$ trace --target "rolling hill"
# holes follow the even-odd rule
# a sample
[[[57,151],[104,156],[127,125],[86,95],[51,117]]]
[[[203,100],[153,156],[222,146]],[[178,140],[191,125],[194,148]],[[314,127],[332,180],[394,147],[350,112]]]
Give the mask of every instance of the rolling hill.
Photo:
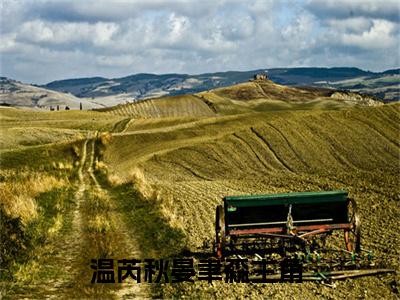
[[[281,68],[279,69],[264,69],[242,72],[221,72],[196,75],[178,74],[165,74],[161,75],[149,74],[138,74],[120,78],[109,79],[100,77],[71,79],[56,81],[40,86],[26,84],[4,77],[0,78],[0,104],[19,107],[46,108],[60,106],[68,106],[73,109],[79,108],[79,102],[83,104],[84,109],[108,107],[131,102],[137,100],[189,94],[197,94],[210,90],[248,82],[254,74],[267,72],[270,79],[277,84],[295,87],[311,86],[320,88],[340,90],[344,93],[352,92],[369,95],[377,98],[384,102],[399,101],[399,90],[400,78],[399,69],[390,70],[379,73],[375,73],[354,68]]]
[[[5,229],[0,232],[1,269],[0,284],[4,296],[11,299],[32,298],[157,298],[237,298],[312,299],[397,298],[393,283],[399,280],[398,273],[335,282],[335,288],[317,283],[235,284],[199,282],[176,284],[137,284],[133,281],[121,284],[92,284],[91,259],[102,258],[171,259],[194,255],[200,250],[212,257],[212,250],[202,246],[213,240],[215,209],[225,195],[234,195],[343,189],[348,191],[359,207],[362,221],[362,244],[365,250],[372,251],[379,264],[399,270],[398,250],[400,244],[399,193],[398,183],[400,148],[399,138],[400,103],[385,104],[357,93],[330,90],[325,88],[300,88],[278,84],[268,80],[241,83],[186,95],[167,96],[93,111],[65,111],[45,112],[0,106],[2,142],[0,146],[0,225]],[[342,242],[344,236],[332,236],[338,241]]]
[[[399,188],[396,182],[399,169],[400,144],[398,140],[399,104],[374,107],[354,107],[341,110],[316,110],[263,112],[195,119],[184,118],[132,120],[124,132],[114,134],[106,148],[103,159],[108,168],[110,180],[115,184],[133,181],[153,203],[159,203],[167,224],[183,233],[186,238],[175,238],[175,242],[158,253],[168,256],[179,251],[179,247],[195,252],[202,247],[205,240],[212,240],[214,236],[215,209],[225,195],[234,195],[345,189],[355,198],[361,210],[363,226],[362,238],[364,247],[383,257],[388,264],[398,265],[396,246],[400,241],[398,231],[385,230],[395,224],[399,225],[397,204]],[[286,299],[300,295],[310,298],[323,298],[329,295],[332,299],[351,298],[362,293],[361,286],[372,295],[390,297],[387,286],[377,278],[368,278],[363,280],[340,282],[335,290],[314,289],[312,285],[285,288],[280,286],[273,292],[266,286],[243,286],[238,294]],[[180,296],[206,298],[216,294],[222,298],[229,298],[234,288],[219,282],[208,288],[200,283],[196,283],[194,288],[191,283],[181,287],[164,287],[163,294],[166,298]],[[143,228],[143,243],[153,233]],[[129,212],[138,207],[133,204],[125,203],[125,207]],[[142,248],[147,252],[151,246],[145,243]],[[129,218],[138,218],[132,211]],[[389,239],[394,246],[386,247]]]
[[[56,109],[57,104],[63,111],[67,105],[71,109],[79,109],[81,103],[83,103],[84,109],[90,109],[102,106],[79,98],[69,93],[64,93],[26,84],[13,80],[4,77],[0,77],[0,106],[7,106],[44,109],[49,110],[51,107]]]
[[[119,105],[112,107],[100,109],[100,111],[106,111],[113,114],[138,118],[178,117],[205,116],[220,115],[268,111],[291,110],[328,109],[338,109],[355,106],[372,106],[383,105],[376,98],[351,92],[339,91],[321,88],[298,88],[277,84],[269,80],[253,80],[253,81],[242,83],[227,87],[219,88],[191,95],[184,95],[164,97],[153,99],[148,99],[128,104]]]
[[[151,98],[169,95],[190,94],[221,87],[228,86],[248,81],[254,74],[267,72],[270,79],[279,84],[295,86],[307,86],[328,87],[338,89],[347,89],[352,91],[370,94],[382,99],[387,102],[399,100],[400,69],[396,69],[378,73],[363,70],[356,68],[276,68],[272,69],[262,69],[247,71],[236,71],[209,73],[196,75],[182,74],[137,74],[125,77],[111,79],[99,77],[63,80],[51,82],[43,86],[44,88],[71,93],[78,97],[104,97],[112,95],[125,95],[126,100]],[[365,81],[370,82],[365,85]]]

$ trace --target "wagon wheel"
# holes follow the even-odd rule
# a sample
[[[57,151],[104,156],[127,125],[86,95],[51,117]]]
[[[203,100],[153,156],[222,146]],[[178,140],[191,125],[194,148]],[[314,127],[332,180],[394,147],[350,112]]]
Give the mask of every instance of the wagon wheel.
[[[348,213],[350,226],[351,226],[349,230],[346,230],[344,234],[346,246],[347,250],[353,252],[359,253],[361,249],[361,221],[358,214],[357,210],[357,206],[355,200],[351,198],[348,204]]]
[[[216,254],[217,258],[222,258],[225,248],[226,239],[225,232],[224,210],[222,206],[218,205],[216,209],[216,219],[215,223],[216,237]]]

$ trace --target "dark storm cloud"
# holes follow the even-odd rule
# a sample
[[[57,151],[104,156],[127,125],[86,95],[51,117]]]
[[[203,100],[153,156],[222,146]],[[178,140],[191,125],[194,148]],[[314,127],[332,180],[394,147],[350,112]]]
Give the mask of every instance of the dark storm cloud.
[[[206,0],[202,1],[172,0],[164,1],[166,0],[139,1],[133,0],[129,1],[125,0],[118,0],[114,1],[104,0],[60,0],[56,1],[44,0],[38,0],[32,7],[32,15],[45,19],[53,21],[90,22],[96,22],[100,21],[109,22],[113,21],[118,22],[128,19],[134,18],[146,13],[174,12],[190,16],[203,15],[214,11],[227,4],[231,4],[237,1],[216,1]]]
[[[306,9],[313,13],[316,16],[321,19],[333,19],[331,18],[342,19],[364,17],[376,19],[385,19],[394,22],[400,22],[400,2],[397,0],[386,0],[382,1],[372,0],[351,0],[353,1],[345,0],[310,0],[306,5]]]

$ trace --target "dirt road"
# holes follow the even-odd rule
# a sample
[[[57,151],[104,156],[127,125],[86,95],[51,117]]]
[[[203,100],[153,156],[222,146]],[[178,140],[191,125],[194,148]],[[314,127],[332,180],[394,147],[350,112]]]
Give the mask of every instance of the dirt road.
[[[64,220],[63,228],[56,236],[45,243],[37,252],[42,254],[38,260],[32,260],[29,281],[16,283],[5,290],[5,296],[14,299],[36,299],[40,298],[59,299],[84,299],[91,298],[124,299],[145,299],[149,297],[148,287],[144,284],[137,284],[133,279],[129,278],[124,283],[118,283],[117,271],[115,274],[115,284],[91,283],[94,271],[91,267],[91,259],[113,258],[115,267],[118,259],[140,259],[144,256],[139,251],[133,230],[125,225],[122,213],[115,202],[115,198],[110,194],[106,187],[102,187],[94,172],[96,159],[96,132],[82,142],[79,165],[76,170],[77,178],[73,199],[68,199],[74,203]]]

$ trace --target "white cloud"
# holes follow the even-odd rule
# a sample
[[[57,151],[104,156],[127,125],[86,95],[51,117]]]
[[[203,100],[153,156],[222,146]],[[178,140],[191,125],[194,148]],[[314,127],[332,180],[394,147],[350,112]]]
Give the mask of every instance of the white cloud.
[[[10,34],[6,34],[0,35],[0,56],[2,52],[3,53],[12,52],[17,50],[17,44],[15,40],[15,34],[11,33]]]
[[[384,20],[373,20],[372,22],[373,26],[359,34],[355,33],[344,33],[341,38],[341,40],[344,45],[355,46],[366,49],[385,49],[394,47],[399,46],[399,42],[397,37],[393,34],[395,29],[395,24],[391,22]]]
[[[23,23],[17,33],[16,38],[17,40],[39,44],[51,44],[56,45],[65,44],[65,45],[77,43],[89,43],[95,46],[104,46],[112,40],[113,35],[117,33],[119,27],[118,24],[99,22],[94,24],[86,23],[76,23],[58,22],[56,23],[39,20],[34,20]]]
[[[373,25],[373,21],[371,19],[363,17],[355,17],[357,18],[339,19],[330,19],[326,21],[329,27],[335,28],[337,30],[341,32],[346,32],[350,33],[359,34],[370,30]]]
[[[316,24],[310,16],[306,15],[300,15],[295,19],[293,23],[282,29],[282,35],[285,41],[293,47],[297,47],[303,49],[310,48],[313,38],[313,29]]]
[[[96,56],[95,59],[96,64],[100,65],[100,66],[117,68],[119,67],[130,66],[137,62],[134,56],[132,55],[123,55],[111,56],[99,55],[101,56]]]
[[[263,0],[245,1],[233,0],[199,1],[179,0],[163,1],[89,0],[85,1],[71,0],[2,0],[3,5],[1,23],[0,49],[2,64],[2,75],[37,82],[41,82],[68,77],[93,76],[123,76],[138,72],[153,72],[157,73],[176,72],[192,73],[291,66],[340,66],[347,65],[381,70],[387,67],[398,67],[397,51],[399,47],[399,24],[393,17],[397,5],[393,0],[384,5],[375,5],[373,1],[355,1],[336,0],[299,2]]]

